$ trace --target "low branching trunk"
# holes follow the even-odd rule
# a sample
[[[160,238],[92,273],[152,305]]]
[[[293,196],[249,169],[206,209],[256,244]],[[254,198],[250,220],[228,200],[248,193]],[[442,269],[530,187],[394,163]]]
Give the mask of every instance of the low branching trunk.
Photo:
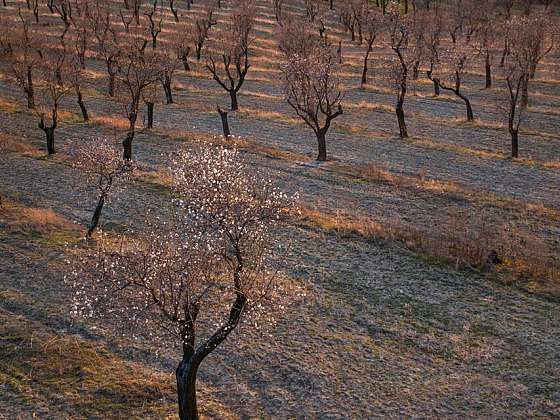
[[[94,212],[89,226],[86,234],[86,238],[91,238],[92,235],[96,228],[98,227],[100,218],[105,201],[105,195],[101,194]]]

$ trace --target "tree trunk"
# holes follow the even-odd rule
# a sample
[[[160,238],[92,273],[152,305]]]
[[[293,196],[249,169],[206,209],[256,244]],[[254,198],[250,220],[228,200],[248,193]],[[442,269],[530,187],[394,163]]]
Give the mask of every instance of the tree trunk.
[[[490,54],[491,53],[487,52],[485,60],[485,88],[491,88],[492,86],[491,66],[490,59]]]
[[[56,153],[54,142],[54,133],[55,129],[52,127],[45,127],[43,128],[42,129],[46,135],[47,149],[48,155],[51,155]]]
[[[105,196],[102,194],[100,197],[91,220],[90,225],[86,234],[86,238],[90,238],[92,235],[95,229],[98,227],[99,221],[104,204],[105,200]]]
[[[518,158],[519,153],[518,134],[518,130],[516,129],[510,128],[510,130],[512,150],[511,149],[512,158]]]
[[[408,134],[405,120],[405,116],[403,108],[402,103],[398,103],[396,108],[395,110],[397,117],[399,128],[399,134],[401,138],[408,138]]]
[[[148,129],[152,129],[153,128],[154,110],[154,103],[150,102],[148,102],[146,103],[147,107],[147,127]]]
[[[34,90],[32,73],[32,69],[29,65],[27,68],[27,86],[26,90],[27,94],[27,103],[28,109],[34,109],[35,107],[34,94]]]
[[[76,88],[77,96],[77,101],[81,110],[84,122],[85,122],[89,121],[89,117],[87,109],[83,101],[83,96],[79,87]]]
[[[115,93],[115,75],[112,73],[110,73],[109,76],[109,89],[108,93],[110,97],[114,97]]]
[[[237,92],[234,90],[232,90],[228,93],[230,93],[231,103],[231,109],[232,111],[236,111],[240,108],[238,107]]]
[[[317,161],[325,161],[327,160],[326,139],[326,134],[324,131],[320,130],[316,133],[318,144],[318,152]]]
[[[368,43],[368,48],[365,55],[362,75],[361,82],[361,86],[365,85],[367,82],[368,65],[369,55],[371,51],[372,47],[372,45]]]
[[[224,112],[218,105],[217,110],[220,116],[222,124],[224,138],[227,140],[230,136],[231,135],[228,120],[228,114],[225,110]]]
[[[529,97],[528,90],[529,81],[527,77],[522,84],[521,99],[520,105],[522,109],[527,109]]]
[[[167,77],[165,77],[162,81],[162,83],[164,90],[166,98],[166,103],[168,104],[172,104],[173,102],[172,90],[171,85],[171,78]]]
[[[458,91],[455,91],[456,95],[464,101],[466,106],[467,119],[468,121],[472,121],[474,120],[474,116],[471,104],[468,98],[463,95]]]
[[[181,60],[183,64],[185,72],[189,72],[190,70],[190,66],[187,57],[181,57]]]
[[[199,416],[198,415],[196,393],[196,380],[198,365],[192,363],[191,359],[188,359],[184,356],[183,360],[181,361],[176,370],[177,390],[179,409],[179,416],[180,420],[198,420]]]

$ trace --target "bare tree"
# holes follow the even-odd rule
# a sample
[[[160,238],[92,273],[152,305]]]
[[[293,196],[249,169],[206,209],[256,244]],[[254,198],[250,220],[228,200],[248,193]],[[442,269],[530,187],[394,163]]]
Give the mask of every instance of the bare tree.
[[[164,91],[166,99],[166,103],[169,104],[173,103],[172,82],[175,71],[177,67],[177,53],[172,49],[173,45],[169,44],[159,48],[159,57],[160,61],[159,65],[160,71],[160,81]]]
[[[513,158],[519,157],[519,142],[518,138],[520,125],[521,125],[526,107],[523,101],[523,95],[532,73],[535,55],[534,56],[535,46],[542,42],[542,28],[538,28],[539,17],[531,16],[514,16],[506,23],[509,52],[506,56],[501,70],[506,81],[507,93],[499,102],[498,106],[505,111],[508,122],[508,128],[511,138],[511,154]]]
[[[148,218],[148,227],[139,233],[120,238],[118,244],[101,238],[98,246],[76,261],[66,280],[73,288],[73,315],[98,321],[110,320],[126,338],[142,339],[160,350],[178,344],[182,347],[182,358],[176,369],[177,391],[180,420],[198,420],[196,387],[197,373],[203,361],[246,319],[246,325],[274,323],[273,310],[276,305],[287,302],[290,296],[278,281],[278,276],[269,270],[268,260],[276,248],[272,246],[272,232],[280,228],[292,207],[292,201],[268,182],[263,180],[241,161],[237,151],[217,148],[181,152],[171,167],[175,190],[180,198],[170,203],[173,210],[167,219]]]
[[[489,16],[482,18],[476,36],[476,42],[475,46],[479,55],[483,57],[485,72],[485,88],[488,89],[492,87],[492,66],[494,62],[495,54],[494,54],[498,41],[502,39],[501,34],[499,19],[489,11]]]
[[[89,114],[83,98],[82,86],[83,86],[86,80],[84,76],[81,59],[76,55],[70,55],[66,61],[66,78],[75,91],[77,102],[80,108],[84,122],[89,121]]]
[[[85,237],[89,239],[98,227],[103,208],[106,203],[112,195],[116,195],[123,187],[134,168],[134,166],[131,162],[123,160],[121,154],[118,144],[106,138],[101,137],[82,141],[77,141],[75,148],[72,153],[74,166],[78,168],[85,176],[87,181],[91,186],[95,186],[98,197],[96,206],[89,226]]]
[[[427,77],[432,81],[434,90],[434,96],[439,96],[440,92],[439,84],[434,80],[433,75],[434,68],[439,59],[439,53],[441,46],[441,39],[443,31],[443,21],[440,13],[434,13],[431,19],[429,19],[426,25],[424,38],[423,38],[426,48],[426,53],[428,64],[428,68],[426,72]]]
[[[366,48],[364,57],[361,81],[361,86],[367,83],[368,63],[369,57],[377,37],[382,33],[383,27],[383,20],[381,15],[376,11],[366,5],[365,8],[363,22],[363,32],[365,40]]]
[[[399,4],[396,2],[390,2],[387,12],[387,20],[389,28],[389,40],[391,49],[394,53],[394,57],[389,64],[390,79],[395,89],[397,100],[395,110],[399,127],[399,134],[401,138],[408,138],[408,133],[405,119],[404,108],[404,103],[408,87],[409,69],[416,60],[416,55],[414,42],[414,37],[410,38],[413,30],[413,22],[401,13]]]
[[[206,67],[212,75],[214,80],[225,90],[229,93],[231,101],[231,110],[238,110],[238,104],[237,95],[243,84],[250,66],[249,61],[249,48],[252,40],[251,35],[254,22],[255,12],[255,7],[252,0],[235,0],[232,6],[232,10],[225,28],[220,32],[218,43],[218,49],[219,53],[210,55],[207,61]]]
[[[132,160],[132,145],[135,134],[136,124],[143,91],[149,86],[159,80],[161,72],[159,65],[160,61],[159,57],[156,52],[146,52],[145,48],[148,41],[142,36],[137,34],[129,38],[117,63],[117,75],[119,83],[119,99],[125,103],[125,113],[129,123],[129,127],[123,145],[123,158],[127,160]]]
[[[304,4],[306,13],[306,17],[309,21],[313,23],[317,17],[321,12],[321,6],[322,8],[321,0],[304,0]]]
[[[111,13],[110,10],[102,6],[100,2],[96,2],[94,7],[90,7],[87,12],[89,22],[91,26],[93,34],[96,40],[96,53],[102,58],[105,63],[109,79],[108,93],[112,98],[115,94],[115,84],[117,72],[117,63],[121,52],[118,33],[113,26]]]
[[[318,161],[327,161],[326,135],[331,125],[332,121],[343,113],[341,102],[342,96],[342,88],[339,75],[340,67],[333,47],[323,39],[306,31],[304,26],[297,23],[291,27],[286,27],[283,32],[280,47],[284,54],[284,60],[281,68],[284,79],[287,103],[294,109],[296,113],[315,133],[318,144]]]
[[[58,113],[62,97],[68,93],[70,86],[62,82],[66,79],[65,69],[67,68],[65,61],[68,57],[64,48],[48,50],[43,52],[43,60],[38,68],[43,85],[37,91],[39,100],[35,111],[39,118],[39,122],[38,127],[45,133],[48,155],[56,153],[54,133],[57,127],[59,118]]]
[[[161,15],[158,11],[158,0],[154,0],[152,5],[144,14],[147,18],[148,33],[150,33],[152,40],[152,49],[156,50],[157,46],[157,36],[161,33],[162,29],[163,20]]]
[[[193,38],[195,31],[195,26],[190,22],[183,22],[178,25],[178,30],[173,34],[172,43],[175,48],[177,57],[183,65],[185,72],[189,72],[190,70],[189,57],[193,49],[191,45],[193,42]]]
[[[26,96],[28,109],[35,109],[35,91],[33,71],[42,60],[41,54],[41,42],[31,23],[25,18],[20,10],[18,10],[18,21],[15,25],[7,21],[0,21],[8,27],[13,27],[12,31],[2,31],[0,34],[0,45],[2,54],[5,58],[4,62],[7,64],[11,73],[14,77],[18,86],[23,90]]]
[[[473,47],[466,38],[456,36],[456,41],[448,48],[441,48],[438,54],[438,59],[433,70],[432,79],[441,89],[452,92],[465,103],[466,109],[467,120],[472,121],[474,117],[471,103],[467,96],[462,91],[462,83],[466,72],[468,68],[469,61],[475,53]]]
[[[196,18],[194,25],[195,31],[195,49],[197,61],[201,59],[202,49],[205,42],[208,38],[209,31],[211,27],[217,24],[217,21],[214,17],[215,7],[213,2],[208,2],[203,7],[203,16]]]

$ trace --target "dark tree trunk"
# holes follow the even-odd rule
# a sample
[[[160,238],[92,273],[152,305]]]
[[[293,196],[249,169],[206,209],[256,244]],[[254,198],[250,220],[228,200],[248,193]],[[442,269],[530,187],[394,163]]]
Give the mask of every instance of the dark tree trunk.
[[[529,98],[528,89],[529,82],[528,78],[526,79],[525,79],[522,85],[521,96],[521,100],[520,105],[522,109],[526,109],[528,105]]]
[[[362,86],[366,84],[367,83],[368,63],[370,53],[372,48],[372,44],[368,44],[368,48],[365,55],[362,74],[361,83]]]
[[[491,53],[487,52],[485,60],[485,88],[487,88],[487,89],[492,87],[491,62],[490,64],[490,54]]]
[[[234,90],[232,90],[228,93],[230,93],[231,103],[231,109],[232,111],[236,111],[239,109],[237,97],[237,92]]]
[[[462,99],[465,103],[466,107],[467,119],[468,121],[472,121],[474,120],[474,116],[471,104],[468,98],[461,94],[460,92],[456,91],[456,95]]]
[[[187,57],[181,57],[181,60],[183,64],[185,72],[189,72],[190,70],[190,66]]]
[[[511,150],[512,158],[517,158],[519,154],[518,132],[518,130],[516,129],[510,128],[511,142],[512,148]]]
[[[163,86],[166,98],[166,103],[168,104],[172,104],[173,102],[173,98],[171,84],[171,78],[169,77],[164,77],[162,80],[162,86]]]
[[[27,72],[27,86],[26,90],[27,96],[27,103],[28,109],[34,109],[35,107],[34,94],[34,89],[32,73],[32,68],[28,65]]]
[[[437,80],[433,79],[432,76],[432,70],[428,70],[426,73],[429,80],[430,79],[432,81],[434,90],[434,96],[439,96],[440,92],[440,88],[438,83]]]
[[[150,102],[146,102],[147,108],[147,127],[148,129],[152,129],[153,128],[154,112],[154,103]]]
[[[97,227],[98,227],[99,221],[104,204],[105,200],[105,198],[104,194],[102,194],[99,199],[98,203],[93,214],[92,219],[89,226],[86,234],[86,238],[90,238]]]
[[[77,96],[77,101],[81,110],[84,122],[85,122],[89,121],[89,117],[87,109],[83,101],[83,96],[81,91],[79,87],[76,88]]]
[[[110,73],[109,76],[109,89],[108,93],[110,97],[114,97],[115,93],[115,75],[112,73]]]
[[[43,126],[41,129],[43,130],[46,136],[47,149],[48,155],[51,155],[56,153],[54,141],[54,133],[55,129],[56,128]]]
[[[132,158],[132,145],[135,133],[134,131],[130,131],[128,132],[127,132],[125,140],[123,142],[123,159],[127,160],[131,160]]]
[[[399,128],[399,134],[401,138],[408,138],[408,134],[405,120],[405,116],[402,103],[398,103],[396,108],[395,110],[397,117]]]
[[[193,363],[191,358],[186,358],[185,355],[182,361],[181,361],[176,370],[177,390],[179,409],[179,418],[182,420],[198,420],[199,416],[198,415],[196,393],[196,380],[198,365]]]
[[[327,159],[326,139],[326,135],[325,131],[321,130],[320,130],[316,133],[318,144],[318,152],[317,161],[326,161]]]
[[[227,139],[231,136],[228,120],[228,115],[227,111],[223,111],[218,105],[217,110],[221,119],[224,138]]]

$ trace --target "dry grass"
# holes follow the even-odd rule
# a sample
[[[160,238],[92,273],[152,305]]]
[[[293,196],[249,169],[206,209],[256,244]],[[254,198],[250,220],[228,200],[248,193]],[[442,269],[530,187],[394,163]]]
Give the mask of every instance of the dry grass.
[[[19,153],[25,156],[35,157],[39,156],[43,154],[40,150],[28,142],[28,140],[24,138],[17,139],[4,133],[0,133],[0,151],[7,151]]]
[[[174,377],[172,373],[163,373],[143,363],[131,361],[113,353],[103,344],[77,336],[60,334],[40,323],[0,310],[0,381],[4,384],[24,402],[57,409],[70,418],[80,417],[112,419],[125,418],[171,418],[176,413]],[[202,390],[202,413],[210,417],[231,418],[231,414],[215,401],[208,401],[207,391]],[[10,300],[26,300],[19,293],[6,290],[0,294],[0,302]]]
[[[28,207],[3,197],[0,212],[0,234],[3,230],[11,235],[22,236],[30,240],[36,240],[54,245],[60,245],[69,242],[74,242],[80,238],[81,227],[58,214],[53,209],[45,208]]]
[[[115,128],[124,130],[128,129],[129,125],[128,120],[122,117],[115,116],[101,115],[98,115],[91,117],[90,122],[96,124],[108,126]]]
[[[493,215],[481,209],[475,212],[455,212],[434,220],[432,229],[427,231],[397,219],[375,220],[363,215],[338,210],[326,213],[314,207],[302,206],[299,222],[305,225],[316,227],[342,235],[357,235],[367,240],[378,239],[387,241],[406,248],[422,256],[433,260],[453,264],[457,269],[467,267],[495,274],[501,281],[509,283],[516,282],[528,289],[555,294],[560,293],[560,264],[553,252],[545,243],[528,232],[517,229],[514,225],[499,220]],[[488,262],[488,256],[494,251],[503,262],[495,265]]]

